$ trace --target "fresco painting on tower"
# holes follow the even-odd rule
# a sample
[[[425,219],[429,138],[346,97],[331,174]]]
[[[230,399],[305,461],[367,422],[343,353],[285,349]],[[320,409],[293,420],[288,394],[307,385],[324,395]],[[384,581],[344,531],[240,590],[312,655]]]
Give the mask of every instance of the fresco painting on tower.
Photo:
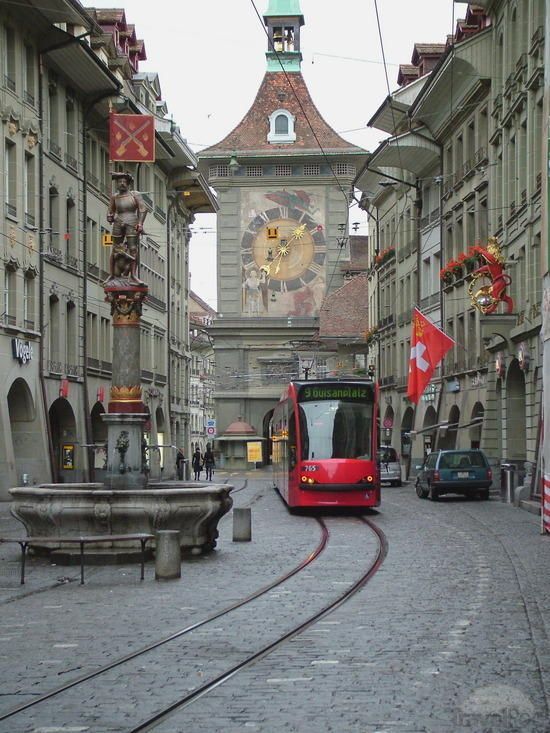
[[[325,293],[326,273],[325,198],[313,189],[292,188],[284,189],[278,188],[270,191],[245,190],[242,194],[241,215],[242,315],[252,317],[279,316],[312,317],[317,315]]]

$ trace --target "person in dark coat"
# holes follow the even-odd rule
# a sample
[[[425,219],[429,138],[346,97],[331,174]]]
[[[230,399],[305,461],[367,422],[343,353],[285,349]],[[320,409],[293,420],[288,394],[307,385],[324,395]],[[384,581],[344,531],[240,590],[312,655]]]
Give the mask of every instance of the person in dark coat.
[[[215,460],[214,455],[209,445],[204,455],[204,466],[206,473],[206,480],[212,481],[213,470],[215,467]]]
[[[192,465],[194,473],[194,480],[200,480],[200,474],[203,467],[202,462],[203,464],[201,453],[198,447],[193,454]]]
[[[185,458],[184,453],[182,448],[179,448],[176,455],[176,462],[177,474],[178,480],[183,480],[184,476],[184,472]]]

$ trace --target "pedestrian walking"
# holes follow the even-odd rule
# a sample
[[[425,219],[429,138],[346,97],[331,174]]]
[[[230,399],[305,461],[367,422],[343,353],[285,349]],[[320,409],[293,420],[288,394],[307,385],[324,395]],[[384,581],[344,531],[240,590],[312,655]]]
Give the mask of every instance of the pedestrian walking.
[[[209,445],[204,455],[204,466],[206,473],[206,480],[212,481],[213,470],[215,467],[215,460],[214,455]]]
[[[180,481],[184,479],[184,472],[185,458],[183,449],[179,448],[176,455],[176,462],[177,476]]]
[[[192,465],[194,473],[194,480],[200,480],[200,474],[202,470],[203,466],[203,462],[199,447],[198,449],[197,447],[194,454],[193,453]]]

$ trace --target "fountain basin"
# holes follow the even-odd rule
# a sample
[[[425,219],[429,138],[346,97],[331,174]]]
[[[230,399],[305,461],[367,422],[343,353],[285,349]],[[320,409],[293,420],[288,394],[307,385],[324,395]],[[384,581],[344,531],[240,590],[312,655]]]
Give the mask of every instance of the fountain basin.
[[[52,540],[63,535],[91,535],[137,533],[154,533],[158,530],[179,530],[181,549],[197,555],[215,549],[218,533],[218,521],[231,509],[233,502],[230,494],[233,486],[212,484],[204,485],[175,481],[152,483],[149,488],[129,491],[105,489],[104,484],[43,484],[36,487],[16,487],[9,490],[12,497],[11,514],[24,525],[28,536],[45,537]],[[56,549],[54,543],[49,542],[38,550],[51,551]],[[126,548],[139,547],[139,543],[128,541]],[[103,543],[104,548],[109,548],[111,543]],[[125,543],[117,543],[117,547],[124,547]]]

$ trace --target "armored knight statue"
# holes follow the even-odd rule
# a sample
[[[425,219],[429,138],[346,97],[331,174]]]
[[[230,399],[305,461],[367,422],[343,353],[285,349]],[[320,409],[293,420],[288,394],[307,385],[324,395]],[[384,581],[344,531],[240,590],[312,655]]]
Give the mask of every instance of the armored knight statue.
[[[107,281],[119,278],[125,278],[137,283],[142,283],[138,276],[140,235],[142,234],[147,211],[144,201],[139,192],[130,189],[134,182],[132,175],[126,172],[112,173],[112,177],[116,182],[118,191],[111,196],[107,219],[112,225],[113,246],[110,261],[110,276]]]

